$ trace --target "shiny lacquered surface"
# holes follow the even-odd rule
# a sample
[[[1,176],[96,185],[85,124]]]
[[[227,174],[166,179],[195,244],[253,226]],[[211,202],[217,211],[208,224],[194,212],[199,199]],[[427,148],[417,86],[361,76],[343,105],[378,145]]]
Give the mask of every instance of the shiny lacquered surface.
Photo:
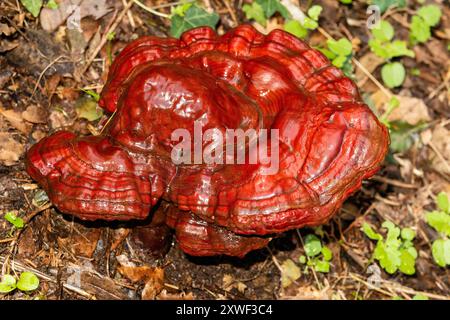
[[[101,135],[96,137],[78,137],[68,132],[58,132],[34,145],[27,154],[27,171],[47,192],[53,203],[62,211],[87,220],[101,219],[114,220],[144,219],[161,199],[172,207],[167,219],[168,225],[176,230],[176,235],[182,249],[192,255],[226,254],[240,256],[267,243],[269,238],[260,236],[282,232],[289,229],[325,223],[349,195],[360,187],[363,179],[370,177],[377,171],[386,154],[389,141],[387,130],[363,102],[354,83],[320,53],[286,32],[276,30],[265,36],[248,25],[242,25],[221,36],[205,26],[185,32],[180,39],[145,37],[130,43],[113,62],[99,105],[115,114]],[[214,128],[223,133],[228,129],[279,129],[279,171],[272,175],[263,175],[266,164],[173,164],[170,152],[178,142],[171,141],[171,133],[177,129],[186,129],[194,136],[194,121],[201,121],[203,132]]]

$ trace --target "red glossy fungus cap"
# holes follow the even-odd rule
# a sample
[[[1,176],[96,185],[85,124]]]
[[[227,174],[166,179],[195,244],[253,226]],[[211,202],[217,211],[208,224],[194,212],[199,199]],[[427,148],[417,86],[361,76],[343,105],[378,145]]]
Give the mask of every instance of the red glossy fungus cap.
[[[323,224],[335,213],[349,195],[360,187],[363,179],[370,177],[377,171],[387,152],[389,141],[387,130],[363,102],[354,83],[321,54],[297,38],[281,30],[276,30],[265,36],[248,25],[241,25],[220,37],[209,27],[200,27],[186,32],[178,39],[147,36],[130,43],[117,57],[111,67],[108,80],[101,95],[100,105],[114,115],[100,136],[80,137],[65,131],[55,133],[33,146],[27,154],[27,171],[47,192],[51,200],[61,211],[88,220],[117,220],[144,219],[161,200],[171,206],[166,223],[175,230],[181,249],[192,255],[224,254],[242,256],[251,250],[265,246],[270,239],[264,235],[279,233],[290,229]],[[175,165],[171,160],[171,150],[177,142],[170,140],[174,129],[183,128],[192,133],[194,121],[201,119],[203,132],[214,127],[222,132],[228,129],[279,129],[279,171],[273,175],[262,174],[265,164]]]

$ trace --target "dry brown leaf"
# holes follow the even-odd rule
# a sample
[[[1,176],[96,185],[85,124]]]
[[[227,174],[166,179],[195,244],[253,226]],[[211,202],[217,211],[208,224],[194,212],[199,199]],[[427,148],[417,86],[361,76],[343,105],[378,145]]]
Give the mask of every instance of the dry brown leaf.
[[[434,150],[430,150],[429,154],[429,158],[431,165],[436,171],[444,173],[450,174],[450,172],[448,164],[450,164],[450,131],[445,128],[446,127],[440,126],[436,126],[433,131],[432,136],[431,142],[435,148],[440,154],[443,158],[439,157]],[[446,161],[447,165],[443,162]]]
[[[46,123],[45,110],[42,108],[36,105],[30,105],[22,114],[23,119],[29,122],[34,123]]]
[[[0,35],[3,34],[6,36],[8,36],[16,32],[16,29],[12,27],[10,27],[6,24],[2,23],[0,23]]]
[[[156,267],[151,267],[146,265],[142,266],[136,266],[133,262],[129,261],[125,255],[121,255],[116,257],[120,265],[117,269],[120,274],[127,278],[134,283],[140,282],[144,282],[145,286],[142,292],[142,299],[146,300],[153,299],[160,293],[163,288],[164,284],[164,269]]]
[[[19,160],[21,156],[24,152],[24,146],[20,143],[13,139],[9,133],[5,133],[1,132],[0,135],[0,161],[3,165],[10,166],[15,164]]]
[[[101,229],[93,228],[95,229],[89,229],[88,231],[81,234],[75,232],[71,237],[63,238],[58,238],[58,245],[63,247],[70,248],[76,256],[80,256],[88,258],[92,258],[96,248],[101,235]]]
[[[66,21],[69,17],[73,17],[72,19],[74,23],[79,23],[78,19],[83,19],[84,17],[91,16],[98,19],[105,15],[111,10],[105,0],[64,0],[60,1],[57,9],[43,8],[40,14],[40,22],[43,29],[47,31],[53,31]]]
[[[428,109],[423,100],[414,97],[400,96],[396,96],[400,103],[398,107],[388,116],[388,121],[394,121],[399,120],[404,121],[412,125],[416,125],[423,121],[430,121],[431,119],[429,114]]]
[[[29,134],[31,130],[32,126],[24,121],[22,114],[11,109],[9,110],[5,110],[1,108],[0,109],[0,114],[15,128],[25,134]]]
[[[413,97],[399,95],[394,96],[399,100],[399,105],[389,116],[387,121],[395,121],[397,120],[404,121],[412,125],[416,125],[422,121],[430,121],[431,119],[429,114],[428,109],[423,100]],[[385,111],[389,98],[379,90],[377,92],[373,93],[370,97],[374,104],[377,111],[381,114]]]

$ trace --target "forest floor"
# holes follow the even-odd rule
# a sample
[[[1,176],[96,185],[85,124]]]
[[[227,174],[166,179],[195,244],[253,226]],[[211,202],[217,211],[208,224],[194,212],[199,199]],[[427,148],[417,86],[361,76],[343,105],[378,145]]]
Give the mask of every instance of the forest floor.
[[[354,1],[347,5],[335,0],[290,1],[305,13],[312,4],[323,8],[318,21],[320,27],[310,31],[306,39],[312,46],[325,47],[328,35],[335,39],[346,38],[352,43],[352,58],[347,60],[349,73],[358,85],[366,102],[390,124],[393,144],[381,170],[348,199],[330,222],[324,226],[291,231],[272,241],[267,248],[252,252],[242,259],[225,257],[197,258],[185,255],[173,240],[167,255],[154,257],[139,241],[135,241],[133,228],[127,223],[83,222],[62,214],[46,200],[39,187],[25,172],[24,155],[29,147],[52,132],[63,128],[81,134],[98,133],[108,116],[97,116],[96,101],[80,89],[99,93],[105,81],[111,59],[130,41],[144,35],[168,36],[171,23],[170,12],[180,4],[163,1],[142,1],[151,11],[127,0],[72,1],[86,4],[81,11],[81,31],[69,29],[67,19],[45,7],[37,19],[16,0],[5,0],[0,2],[0,263],[2,275],[10,274],[18,278],[22,272],[31,272],[40,279],[39,288],[30,292],[17,289],[0,295],[0,299],[317,299],[450,299],[449,268],[436,265],[432,251],[434,241],[448,239],[448,234],[431,226],[426,219],[427,212],[437,210],[436,197],[441,191],[450,195],[450,62],[450,8],[447,1],[407,1],[407,7],[390,7],[381,16],[395,28],[395,39],[406,41],[413,55],[390,58],[403,64],[407,72],[401,84],[389,90],[380,73],[387,61],[373,53],[368,44],[373,35],[367,27],[367,1]],[[386,272],[386,264],[396,264],[386,256],[383,265],[372,258],[377,243],[360,230],[365,223],[384,236],[387,231],[381,227],[386,220],[401,228],[412,229],[415,234],[412,244],[418,254],[413,259],[413,272]],[[196,3],[200,7],[218,14],[217,32],[221,34],[241,23],[257,23],[247,18],[242,6],[253,1],[207,0]],[[442,12],[438,24],[432,26],[430,35],[426,41],[412,44],[410,38],[412,17],[426,4],[436,4]],[[286,20],[278,13],[266,18],[266,26],[256,25],[263,32],[282,27]],[[305,246],[307,240],[331,249],[332,257],[328,259],[326,251],[311,254]],[[386,114],[394,96],[399,105],[392,113]],[[405,246],[412,246],[407,237],[398,239]],[[70,1],[59,0],[59,8]],[[450,255],[448,245],[444,254]]]

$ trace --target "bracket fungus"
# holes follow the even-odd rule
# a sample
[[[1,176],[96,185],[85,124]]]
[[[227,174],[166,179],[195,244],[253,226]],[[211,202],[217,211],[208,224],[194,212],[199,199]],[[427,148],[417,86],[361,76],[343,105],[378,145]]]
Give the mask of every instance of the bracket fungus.
[[[116,58],[110,69],[108,79],[101,95],[100,106],[114,115],[99,136],[80,137],[66,131],[57,132],[34,145],[27,154],[27,171],[48,194],[50,199],[59,210],[86,220],[121,220],[144,219],[160,206],[164,207],[167,225],[173,228],[181,249],[192,255],[210,255],[221,254],[241,256],[268,243],[270,236],[290,229],[323,224],[339,209],[345,199],[378,170],[388,150],[389,138],[387,130],[362,100],[354,83],[319,52],[292,35],[278,29],[265,36],[248,25],[241,25],[220,37],[209,27],[201,27],[185,32],[180,39],[147,36],[130,43]],[[194,135],[194,122],[200,122],[200,135],[209,130],[224,135],[230,130],[277,132],[277,169],[275,173],[265,174],[268,164],[262,161],[237,163],[229,161],[174,163],[173,150],[179,142],[173,140],[173,132],[180,128]],[[270,152],[274,140],[270,138],[266,143]],[[210,141],[201,140],[200,147],[207,147]],[[245,142],[248,160],[250,142]],[[226,151],[215,148],[216,155]]]

